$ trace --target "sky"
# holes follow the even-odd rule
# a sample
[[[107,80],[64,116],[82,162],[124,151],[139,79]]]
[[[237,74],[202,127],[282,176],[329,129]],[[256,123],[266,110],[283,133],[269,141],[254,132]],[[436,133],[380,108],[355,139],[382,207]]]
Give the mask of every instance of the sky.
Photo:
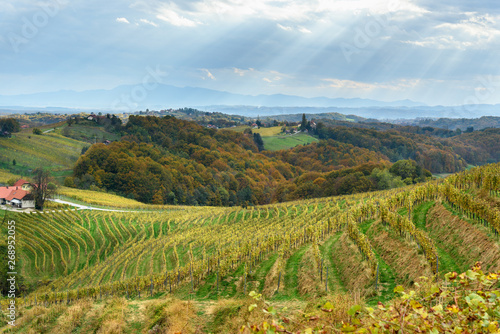
[[[409,99],[431,105],[500,104],[500,5],[494,0],[473,1],[457,0],[344,0],[296,0],[182,0],[105,1],[87,0],[0,0],[0,95],[8,95],[65,90],[111,89],[122,84],[137,84],[154,80],[164,84],[207,88],[241,94],[284,94],[312,97],[366,98],[387,101]]]

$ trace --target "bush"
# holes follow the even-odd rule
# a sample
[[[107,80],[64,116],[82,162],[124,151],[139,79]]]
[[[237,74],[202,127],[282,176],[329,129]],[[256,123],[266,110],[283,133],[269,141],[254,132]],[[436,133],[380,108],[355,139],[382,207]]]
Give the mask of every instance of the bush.
[[[69,187],[74,188],[75,186],[75,182],[73,181],[75,181],[73,177],[66,177],[63,184],[65,187]]]
[[[42,133],[42,131],[38,128],[34,128],[32,132],[33,132],[33,134],[37,135],[41,135]]]

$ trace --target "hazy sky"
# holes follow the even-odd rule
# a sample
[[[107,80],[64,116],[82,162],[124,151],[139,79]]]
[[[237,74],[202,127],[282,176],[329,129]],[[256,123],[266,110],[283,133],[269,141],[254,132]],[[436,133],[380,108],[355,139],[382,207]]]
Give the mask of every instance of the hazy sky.
[[[351,97],[369,98],[387,101],[409,99],[429,104],[500,103],[500,5],[497,1],[433,0],[398,1],[358,0],[335,1],[331,0],[288,1],[284,0],[175,0],[171,1],[151,0],[138,1],[110,0],[106,1],[84,0],[0,0],[0,95],[62,90],[110,89],[118,85],[140,83],[152,69],[161,69],[163,83],[179,86],[196,86],[244,94],[279,93],[304,96]]]

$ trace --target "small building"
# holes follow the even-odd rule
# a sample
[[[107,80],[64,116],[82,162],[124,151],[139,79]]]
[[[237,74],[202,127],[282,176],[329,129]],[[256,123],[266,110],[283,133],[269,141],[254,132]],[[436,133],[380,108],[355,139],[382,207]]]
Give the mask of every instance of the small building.
[[[104,119],[107,117],[105,116],[92,114],[87,117],[87,120],[92,121],[98,122],[100,119]]]
[[[28,181],[21,179],[14,184],[14,187],[21,187],[21,189],[27,191],[31,191],[32,187],[30,183]]]
[[[16,182],[14,186],[0,187],[0,205],[10,205],[17,208],[34,208],[35,206],[34,196],[31,193],[32,188],[30,183],[25,180],[21,179]]]
[[[10,195],[4,200],[6,200],[6,204],[19,208],[33,208],[35,207],[35,203],[33,195],[27,191],[20,189],[17,186],[16,189],[11,191]]]

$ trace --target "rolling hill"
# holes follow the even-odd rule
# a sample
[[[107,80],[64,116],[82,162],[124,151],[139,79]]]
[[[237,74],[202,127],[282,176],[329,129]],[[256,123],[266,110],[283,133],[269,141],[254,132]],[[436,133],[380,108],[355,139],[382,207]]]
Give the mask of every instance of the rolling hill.
[[[11,138],[0,138],[0,167],[3,172],[24,177],[31,177],[31,171],[38,167],[42,167],[51,171],[53,176],[62,183],[64,178],[71,175],[73,167],[81,153],[83,147],[87,146],[87,143],[65,137],[50,130],[55,126],[41,128],[45,131],[50,131],[41,135],[35,135],[29,131],[24,131],[13,134]],[[0,182],[7,182],[13,175],[5,175],[0,180]]]
[[[271,306],[260,306],[257,293],[280,309],[280,314],[291,321],[276,323],[295,332],[319,325],[326,319],[324,308],[333,312],[327,332],[343,329],[340,320],[351,321],[349,308],[354,305],[388,305],[403,289],[416,288],[421,276],[444,278],[446,272],[465,272],[479,260],[484,271],[499,272],[500,256],[498,237],[500,218],[498,209],[500,186],[498,176],[500,164],[493,164],[456,174],[444,180],[388,191],[292,202],[250,208],[198,207],[170,208],[160,211],[152,209],[147,212],[97,212],[88,210],[51,212],[43,214],[7,213],[7,218],[16,222],[19,258],[24,284],[20,289],[26,291],[16,302],[20,309],[19,326],[9,332],[49,332],[63,328],[82,333],[90,331],[147,332],[153,329],[159,332],[172,332],[182,327],[182,332],[233,332],[249,322],[261,326],[263,320],[272,321]],[[253,303],[267,310],[267,314],[259,311],[249,315],[249,305]],[[186,308],[181,325],[174,320],[183,304]],[[489,276],[494,285],[489,289],[498,289],[498,281]],[[254,298],[246,297],[250,291],[255,291]],[[465,277],[475,277],[470,270]]]

